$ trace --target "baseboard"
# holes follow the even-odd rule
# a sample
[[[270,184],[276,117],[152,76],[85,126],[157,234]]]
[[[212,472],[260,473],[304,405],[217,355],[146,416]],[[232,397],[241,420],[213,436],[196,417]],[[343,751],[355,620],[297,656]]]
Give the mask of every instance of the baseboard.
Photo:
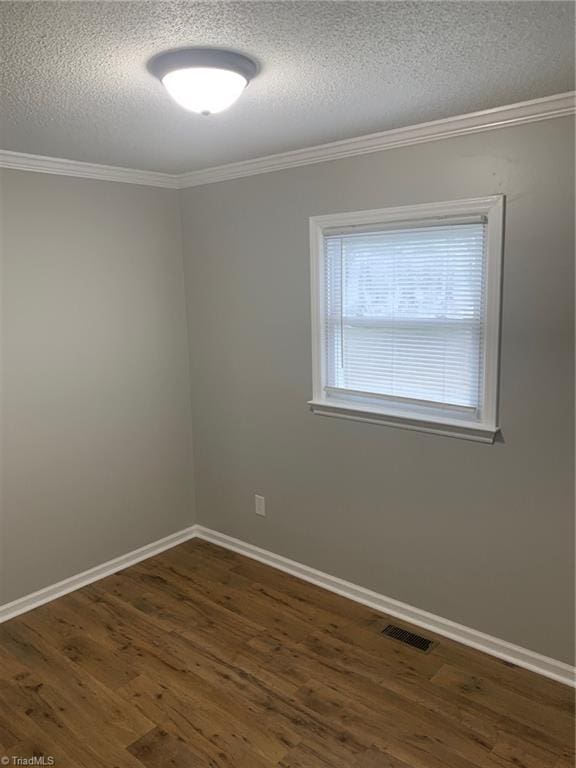
[[[0,623],[4,622],[26,612],[115,573],[195,537],[197,526],[192,526],[158,540],[64,580],[35,592],[17,599],[0,607]]]
[[[196,535],[200,538],[256,560],[374,609],[488,654],[512,663],[518,666],[570,686],[576,686],[575,668],[569,665],[476,630],[451,621],[330,575],[216,531],[197,525]]]
[[[25,596],[0,607],[0,623],[8,620],[108,576],[193,538],[197,537],[256,560],[374,609],[539,674],[570,686],[576,686],[575,670],[572,666],[435,615],[302,564],[214,530],[194,525],[43,589]]]

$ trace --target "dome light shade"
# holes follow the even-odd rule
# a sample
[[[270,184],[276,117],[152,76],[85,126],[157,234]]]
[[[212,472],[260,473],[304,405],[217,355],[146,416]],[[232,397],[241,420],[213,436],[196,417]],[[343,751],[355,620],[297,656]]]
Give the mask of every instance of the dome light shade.
[[[216,49],[191,48],[167,52],[154,57],[148,65],[149,71],[161,80],[171,97],[185,109],[205,115],[221,112],[230,106],[238,99],[249,82],[257,72],[257,66],[252,60],[238,53]]]
[[[162,78],[162,82],[173,99],[184,108],[197,113],[206,114],[218,113],[232,105],[239,97],[247,84],[246,79],[238,73],[221,69],[197,67],[177,70],[168,73]]]

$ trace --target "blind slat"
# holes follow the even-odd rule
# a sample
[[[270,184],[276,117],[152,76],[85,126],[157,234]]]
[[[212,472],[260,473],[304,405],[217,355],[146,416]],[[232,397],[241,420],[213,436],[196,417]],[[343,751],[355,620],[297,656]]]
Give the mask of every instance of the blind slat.
[[[324,238],[326,390],[333,393],[346,392],[400,401],[442,404],[458,408],[477,409],[480,401],[485,321],[485,222],[479,221],[366,232],[327,234]]]

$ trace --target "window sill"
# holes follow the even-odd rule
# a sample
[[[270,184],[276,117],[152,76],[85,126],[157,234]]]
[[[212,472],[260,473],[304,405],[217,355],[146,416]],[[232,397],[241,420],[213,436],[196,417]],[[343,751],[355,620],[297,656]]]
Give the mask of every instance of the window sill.
[[[486,443],[494,443],[495,437],[499,430],[499,427],[492,427],[473,422],[462,421],[449,418],[435,418],[412,412],[407,412],[400,414],[380,409],[374,406],[370,407],[341,401],[331,400],[313,400],[308,403],[313,414],[384,425],[399,428]]]

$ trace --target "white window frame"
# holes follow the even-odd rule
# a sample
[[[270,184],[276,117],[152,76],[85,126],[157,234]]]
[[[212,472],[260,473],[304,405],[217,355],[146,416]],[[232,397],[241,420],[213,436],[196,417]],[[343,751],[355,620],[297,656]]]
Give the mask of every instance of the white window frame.
[[[504,206],[504,195],[493,196],[317,216],[310,218],[313,396],[309,403],[312,413],[373,423],[491,443],[498,432],[498,393]],[[324,237],[330,231],[349,227],[370,228],[395,224],[433,224],[472,216],[481,216],[486,218],[485,315],[486,320],[484,345],[482,397],[478,417],[455,416],[454,412],[426,414],[407,405],[341,400],[326,394],[326,381],[324,287]]]

